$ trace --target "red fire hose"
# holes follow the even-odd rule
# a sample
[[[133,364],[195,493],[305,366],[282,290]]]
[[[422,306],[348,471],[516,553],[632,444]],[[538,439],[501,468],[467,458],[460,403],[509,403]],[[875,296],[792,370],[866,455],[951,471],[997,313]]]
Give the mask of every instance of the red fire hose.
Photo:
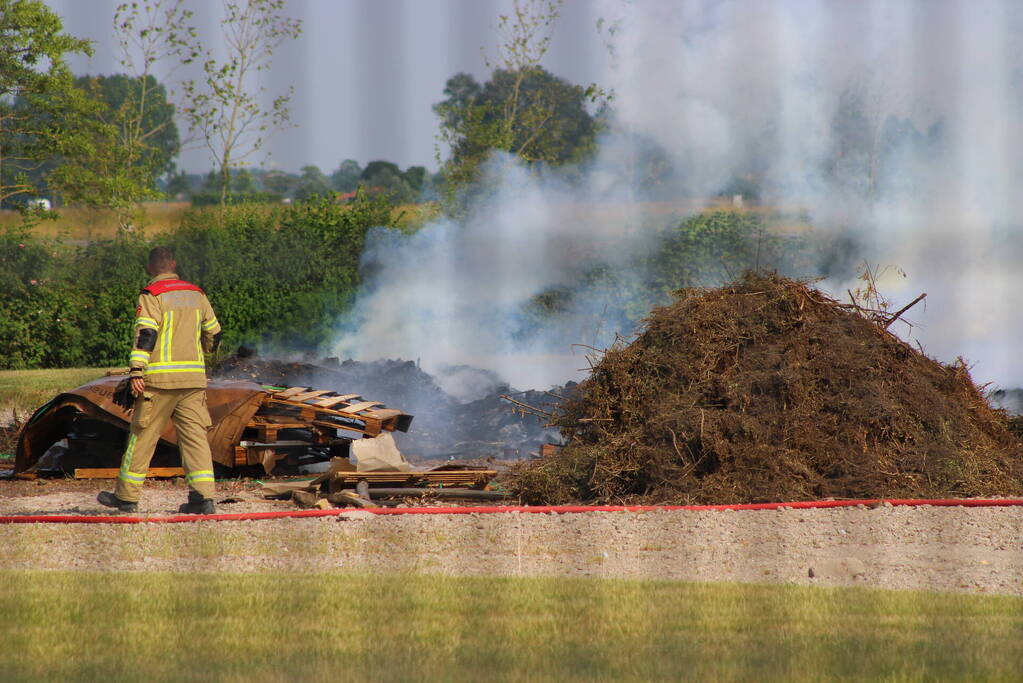
[[[373,508],[362,510],[376,515],[445,514],[541,513],[559,514],[593,512],[644,512],[677,510],[700,511],[801,509],[815,509],[866,506],[877,507],[885,503],[895,506],[917,507],[922,506],[945,507],[1000,507],[1023,506],[1023,499],[870,499],[866,500],[820,501],[803,501],[774,503],[707,505],[680,505],[596,506],[512,506]],[[269,519],[331,517],[338,516],[353,509],[303,510],[203,515],[180,515],[156,517],[143,517],[112,515],[93,516],[77,515],[16,515],[0,516],[0,524],[38,523],[97,524],[181,523],[203,521],[241,521]]]

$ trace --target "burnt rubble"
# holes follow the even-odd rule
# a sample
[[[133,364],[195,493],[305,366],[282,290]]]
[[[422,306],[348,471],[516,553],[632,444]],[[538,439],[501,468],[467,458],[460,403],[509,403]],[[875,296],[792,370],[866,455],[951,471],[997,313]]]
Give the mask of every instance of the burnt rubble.
[[[402,453],[413,459],[447,459],[469,460],[479,458],[517,459],[530,457],[544,444],[561,443],[558,432],[547,427],[543,418],[522,410],[501,396],[509,396],[522,403],[549,412],[559,401],[566,388],[556,387],[550,390],[516,392],[490,373],[461,366],[449,370],[463,374],[475,373],[475,386],[485,391],[485,396],[469,402],[460,402],[442,388],[439,381],[413,361],[387,359],[366,362],[328,358],[315,361],[286,361],[261,357],[248,349],[243,348],[213,368],[211,376],[222,379],[240,379],[278,386],[312,386],[342,392],[356,392],[417,416],[408,434],[396,433],[395,440]]]

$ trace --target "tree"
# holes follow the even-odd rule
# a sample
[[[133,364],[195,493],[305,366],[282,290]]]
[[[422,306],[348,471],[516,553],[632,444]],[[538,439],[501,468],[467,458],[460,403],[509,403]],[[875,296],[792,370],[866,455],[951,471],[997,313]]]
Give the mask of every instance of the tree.
[[[88,42],[63,33],[61,19],[39,0],[0,0],[0,202],[38,194],[43,184],[63,182],[54,172],[57,168],[52,163],[41,173],[47,163],[56,157],[84,158],[94,151],[90,137],[85,131],[96,108],[75,85],[64,57],[70,54],[92,55]]]
[[[594,150],[597,128],[595,118],[586,110],[587,90],[557,77],[539,66],[521,71],[495,70],[490,80],[480,87],[469,74],[459,74],[449,80],[445,92],[450,98],[434,106],[452,144],[451,161],[455,167],[469,165],[474,169],[492,149],[503,149],[527,161],[541,161],[554,165],[581,160]],[[508,113],[510,109],[516,110],[514,117]]]
[[[350,159],[346,159],[341,163],[339,167],[331,176],[331,182],[334,189],[339,192],[346,193],[354,191],[358,185],[359,179],[362,173],[362,169],[357,161]]]
[[[151,75],[136,78],[125,74],[115,74],[108,76],[84,76],[75,79],[75,85],[103,103],[101,118],[117,128],[122,144],[130,150],[129,161],[143,174],[150,185],[154,184],[157,177],[173,172],[174,160],[180,149],[179,133],[174,120],[175,106],[168,101],[166,88]],[[138,108],[138,101],[146,101],[141,113]]]
[[[308,165],[301,168],[301,173],[295,193],[295,198],[301,201],[305,201],[314,196],[324,196],[331,192],[330,182],[318,167],[314,165]]]
[[[256,185],[252,173],[247,169],[243,168],[236,171],[233,175],[231,182],[231,190],[232,194],[250,194],[256,192]]]
[[[222,45],[228,55],[224,61],[215,60],[210,52],[199,48],[196,41],[190,42],[193,52],[204,52],[202,85],[190,79],[183,84],[188,103],[183,112],[191,131],[202,137],[219,172],[221,207],[226,203],[230,180],[230,170],[260,149],[265,137],[290,122],[289,101],[293,88],[275,98],[267,108],[260,103],[264,89],[249,90],[251,80],[259,73],[269,68],[274,51],[286,40],[297,38],[301,32],[301,21],[281,15],[285,0],[222,0],[226,16],[222,24]]]
[[[405,180],[399,167],[391,162],[377,160],[368,163],[360,177],[361,184],[368,190],[388,194],[393,202],[400,203],[411,201],[413,197],[413,191]]]
[[[443,166],[445,180],[450,192],[476,180],[482,163],[495,150],[504,150],[528,162],[541,162],[557,165],[582,159],[595,148],[596,122],[586,109],[586,104],[605,100],[607,95],[593,84],[586,88],[573,85],[551,74],[539,65],[548,50],[553,27],[559,16],[562,0],[515,0],[512,14],[499,17],[498,28],[505,36],[498,61],[489,81],[481,86],[470,74],[460,73],[449,79],[443,92],[448,98],[435,105],[434,110],[441,120],[440,139],[450,147],[450,157]]]
[[[290,196],[297,186],[298,182],[298,178],[292,174],[279,170],[272,170],[265,173],[262,179],[263,186],[269,191],[282,197]]]
[[[423,190],[428,178],[428,173],[426,168],[422,166],[414,166],[407,168],[402,177],[412,190],[418,193]]]
[[[182,171],[171,175],[167,183],[166,194],[173,198],[190,194],[192,190],[192,187],[187,174]]]

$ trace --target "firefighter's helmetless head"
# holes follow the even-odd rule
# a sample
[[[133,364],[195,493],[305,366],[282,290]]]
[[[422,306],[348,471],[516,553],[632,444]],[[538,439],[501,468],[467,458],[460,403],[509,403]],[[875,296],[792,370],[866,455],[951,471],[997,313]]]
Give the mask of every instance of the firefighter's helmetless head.
[[[149,254],[146,269],[150,276],[156,276],[161,274],[172,273],[176,272],[176,262],[172,251],[167,247],[160,246],[152,249]]]

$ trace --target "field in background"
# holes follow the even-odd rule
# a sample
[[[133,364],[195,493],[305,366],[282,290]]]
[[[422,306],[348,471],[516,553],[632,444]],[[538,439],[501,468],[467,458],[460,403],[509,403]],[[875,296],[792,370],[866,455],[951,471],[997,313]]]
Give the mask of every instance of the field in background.
[[[555,208],[552,220],[621,227],[638,229],[648,221],[667,223],[708,211],[724,210],[767,215],[772,232],[783,234],[803,233],[812,228],[802,208],[753,205],[735,206],[728,200],[714,199],[708,201],[682,200],[632,203],[619,201],[600,203],[569,203]],[[59,219],[52,221],[44,221],[33,229],[37,235],[79,242],[113,238],[117,233],[117,222],[114,212],[80,207],[58,208]],[[140,224],[148,236],[157,235],[178,227],[185,213],[192,208],[189,202],[150,202],[142,205]],[[394,208],[392,216],[404,232],[412,232],[441,215],[441,206],[437,203],[399,205]],[[21,215],[13,211],[0,211],[0,228],[20,224]]]
[[[919,592],[587,579],[456,577],[395,574],[354,575],[341,572],[327,574],[275,573],[88,573],[28,571],[0,571],[0,640],[6,647],[0,670],[13,680],[466,680],[865,680],[1008,680],[1017,678],[1023,655],[1023,599]]]
[[[116,236],[118,228],[116,217],[113,211],[83,207],[63,207],[54,210],[58,217],[54,220],[44,220],[33,228],[34,233],[41,236],[78,241],[87,241],[112,238]],[[154,235],[174,229],[180,224],[182,216],[192,207],[189,202],[148,202],[141,205],[139,225],[144,226],[146,234]],[[0,227],[12,227],[20,224],[22,219],[17,211],[5,210],[0,213]]]
[[[36,235],[77,242],[110,239],[117,235],[118,227],[116,215],[113,211],[78,207],[56,208],[57,220],[44,220],[32,229]],[[192,209],[190,202],[148,202],[141,205],[138,224],[148,236],[152,236],[173,230],[179,226],[185,213]],[[395,207],[392,215],[402,230],[413,231],[429,220],[440,214],[440,206],[434,203],[402,205]],[[20,225],[22,218],[17,211],[5,210],[0,212],[0,229]]]
[[[68,369],[23,370],[8,370],[0,371],[0,424],[9,423],[15,412],[19,418],[24,418],[58,393],[74,388],[104,375],[108,368],[72,368]]]

